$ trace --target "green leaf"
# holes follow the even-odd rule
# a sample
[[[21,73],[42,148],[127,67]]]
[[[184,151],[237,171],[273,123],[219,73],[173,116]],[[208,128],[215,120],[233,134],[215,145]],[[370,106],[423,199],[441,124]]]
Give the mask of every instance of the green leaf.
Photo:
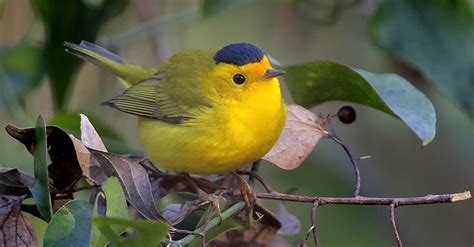
[[[416,1],[408,0],[386,0],[380,2],[377,10],[370,22],[369,31],[374,41],[382,48],[391,54],[419,69],[424,76],[436,85],[441,92],[453,100],[458,102],[466,110],[472,114],[474,113],[474,101],[472,97],[474,90],[474,14],[473,7],[468,0],[420,0]]]
[[[77,1],[34,0],[31,3],[34,10],[41,18],[43,22],[46,36],[46,40],[43,52],[43,56],[52,89],[55,106],[64,109],[67,96],[74,75],[77,70],[81,60],[65,52],[63,45],[64,41],[68,41],[77,42],[81,40],[94,41],[100,29],[107,20],[120,14],[128,4],[128,0]]]
[[[47,151],[46,134],[46,130],[44,120],[42,116],[40,115],[37,120],[35,129],[34,144],[34,177],[35,179],[33,183],[30,188],[32,194],[36,205],[39,211],[44,218],[49,221],[52,215],[52,207],[50,194],[49,189],[48,167],[49,161],[49,157]]]
[[[104,193],[107,204],[106,211],[106,216],[112,217],[129,218],[128,212],[128,208],[124,192],[120,183],[119,179],[116,177],[110,177],[102,184],[102,189]]]
[[[122,246],[157,246],[166,238],[168,231],[168,225],[159,221],[141,220],[133,220],[120,218],[104,217],[95,217],[93,222],[107,238],[113,246],[121,247]],[[127,232],[134,232],[128,237],[123,237],[115,232],[116,227],[127,229]]]
[[[206,238],[205,242],[208,243],[220,235],[232,230],[243,229],[243,226],[241,225],[233,219],[232,218],[228,218],[221,222],[222,223],[216,227],[212,228],[211,229],[207,231],[205,236]],[[196,238],[191,242],[189,246],[192,247],[196,247],[201,246],[201,240],[200,238]]]
[[[286,70],[285,81],[295,102],[306,107],[311,107],[329,101],[337,100],[354,102],[377,109],[400,119],[421,139],[424,146],[432,141],[435,135],[436,128],[436,116],[434,108],[429,99],[406,80],[399,76],[394,74],[374,74],[358,69],[352,69],[346,66],[330,61],[316,61],[307,63],[282,67]]]
[[[9,102],[16,99],[21,100],[30,92],[39,85],[44,74],[44,67],[41,62],[41,51],[38,47],[34,46],[27,42],[24,41],[11,48],[0,50],[0,88],[3,88],[0,92],[0,101]]]
[[[102,189],[104,193],[106,201],[106,216],[111,217],[115,217],[127,219],[129,218],[128,212],[128,208],[124,193],[122,189],[121,185],[117,177],[111,177],[102,184]],[[90,243],[90,247],[103,247],[109,242],[105,236],[101,232],[96,225],[92,225],[92,237]],[[126,229],[123,226],[118,228],[113,228],[114,234],[118,235]],[[94,208],[96,209],[98,206],[97,201]]]
[[[53,216],[46,230],[43,246],[54,247],[63,247],[74,246],[78,247],[85,246],[83,247],[89,246],[89,241],[91,234],[92,206],[86,201],[78,199],[69,202],[59,209]]]

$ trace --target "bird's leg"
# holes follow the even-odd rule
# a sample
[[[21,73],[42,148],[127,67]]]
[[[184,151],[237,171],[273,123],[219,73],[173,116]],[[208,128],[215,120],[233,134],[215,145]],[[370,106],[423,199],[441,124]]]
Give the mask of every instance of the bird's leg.
[[[183,175],[185,178],[191,185],[198,195],[199,197],[198,201],[194,205],[198,207],[210,204],[211,209],[210,207],[209,211],[212,211],[211,215],[215,212],[217,213],[220,219],[220,222],[222,222],[221,210],[220,209],[219,199],[223,199],[223,197],[219,194],[210,194],[206,192],[199,187],[194,180],[188,173],[184,173]]]
[[[251,209],[255,203],[256,201],[256,197],[255,193],[248,183],[247,181],[246,181],[241,177],[234,171],[231,173],[236,177],[240,184],[240,191],[243,198],[245,202],[248,209]]]

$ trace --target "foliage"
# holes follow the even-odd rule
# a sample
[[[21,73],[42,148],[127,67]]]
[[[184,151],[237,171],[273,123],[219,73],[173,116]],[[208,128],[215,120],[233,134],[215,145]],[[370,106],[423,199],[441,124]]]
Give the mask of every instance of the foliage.
[[[44,73],[44,67],[41,61],[41,49],[33,45],[27,40],[20,41],[20,43],[13,47],[8,49],[0,50],[0,85],[2,89],[0,96],[0,102],[9,103],[21,99],[38,86]]]
[[[341,145],[356,170],[356,186],[354,197],[311,197],[275,192],[256,172],[259,166],[255,163],[251,171],[240,171],[240,175],[249,177],[248,182],[253,186],[257,180],[266,192],[256,192],[257,198],[280,200],[275,213],[259,204],[245,205],[237,179],[227,174],[208,178],[187,177],[162,172],[147,160],[139,160],[118,154],[131,150],[120,136],[98,118],[92,117],[95,127],[85,115],[67,111],[67,100],[80,60],[64,52],[63,41],[95,40],[100,29],[107,21],[124,10],[129,0],[78,1],[54,3],[50,0],[32,0],[32,5],[45,28],[45,41],[42,46],[32,45],[27,36],[15,47],[0,50],[0,81],[2,90],[0,99],[16,112],[13,102],[21,107],[24,96],[36,88],[46,72],[50,81],[56,115],[46,126],[41,115],[34,127],[20,128],[10,125],[6,126],[7,133],[25,145],[34,158],[34,175],[15,168],[0,168],[0,217],[5,238],[14,239],[11,246],[36,246],[38,242],[29,220],[23,216],[22,210],[48,222],[43,246],[156,246],[161,243],[196,246],[203,244],[265,246],[280,236],[294,235],[300,231],[301,222],[289,212],[281,201],[295,201],[312,204],[311,226],[309,230],[318,244],[316,229],[316,209],[323,205],[341,204],[389,206],[394,234],[398,234],[395,223],[395,206],[459,201],[470,198],[469,192],[464,193],[404,198],[377,198],[360,196],[360,177],[357,160],[335,133],[332,123],[337,114],[317,115],[306,109],[330,101],[345,101],[364,105],[383,112],[402,121],[427,145],[434,139],[436,131],[436,112],[430,100],[407,80],[395,74],[376,74],[330,61],[313,61],[280,67],[287,71],[284,80],[295,103],[302,105],[289,104],[286,127],[275,147],[262,158],[283,169],[292,170],[301,165],[321,139],[328,138]],[[384,0],[380,2],[369,27],[373,40],[386,51],[416,67],[443,92],[472,112],[474,108],[471,101],[474,57],[470,55],[474,38],[472,10],[465,1],[443,1],[439,0],[407,1]],[[209,18],[229,7],[239,7],[220,0],[202,0],[200,12],[204,18]],[[78,198],[78,191],[89,190],[91,203]],[[196,190],[196,185],[211,195],[206,202]],[[291,1],[291,6],[306,6],[303,1]],[[35,204],[27,204],[24,200],[31,197]],[[327,23],[335,21],[336,14],[332,15]],[[338,4],[334,10],[339,14],[341,8]],[[449,32],[449,36],[439,34]]]
[[[340,64],[329,61],[316,61],[308,63],[283,67],[288,72],[285,77],[285,81],[296,103],[309,107],[329,101],[334,100],[340,100],[353,102],[369,106],[401,119],[415,132],[425,145],[432,141],[435,135],[436,118],[434,107],[427,97],[419,91],[403,78],[394,74],[375,74],[358,69],[352,69]],[[412,106],[417,104],[417,109]]]
[[[52,215],[52,211],[51,200],[49,190],[49,181],[47,172],[48,162],[47,150],[46,131],[45,124],[43,118],[39,115],[34,132],[33,154],[34,156],[34,175],[35,179],[30,188],[32,194],[34,199],[35,199],[36,205],[39,211],[44,218],[49,221]]]
[[[58,2],[53,0],[33,0],[31,2],[33,7],[42,20],[45,26],[46,41],[43,48],[43,59],[49,78],[51,82],[53,98],[56,106],[61,109],[65,108],[66,98],[74,75],[81,61],[64,52],[62,44],[66,41],[77,41],[83,39],[93,42],[96,38],[98,32],[101,26],[109,19],[117,15],[124,10],[128,3],[128,0],[83,1],[62,1]]]
[[[45,235],[44,242],[44,246],[64,247],[69,246],[88,246],[88,239],[90,238],[91,234],[92,206],[86,201],[77,199],[69,202],[59,209],[53,216],[49,222]]]
[[[452,100],[458,102],[471,116],[474,112],[474,102],[472,98],[474,86],[474,8],[468,0],[454,0],[450,1],[436,0],[423,0],[419,1],[401,0],[385,0],[380,2],[376,12],[372,18],[370,25],[370,32],[372,37],[378,45],[391,54],[415,67],[421,71],[425,77],[435,84],[438,89]]]

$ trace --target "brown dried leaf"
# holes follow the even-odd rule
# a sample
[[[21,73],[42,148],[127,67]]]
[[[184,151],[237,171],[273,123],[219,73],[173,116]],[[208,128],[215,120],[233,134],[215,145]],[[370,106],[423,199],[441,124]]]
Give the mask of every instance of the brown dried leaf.
[[[144,168],[139,164],[119,155],[99,151],[91,149],[89,149],[91,156],[91,161],[97,162],[97,163],[103,170],[108,177],[113,176],[118,177],[124,189],[128,201],[144,216],[149,219],[154,219],[166,221],[157,211],[148,174]]]
[[[157,212],[150,182],[147,171],[141,165],[125,157],[107,152],[106,148],[97,132],[86,116],[81,114],[81,141],[71,135],[70,136],[74,146],[80,167],[88,180],[93,183],[97,184],[101,184],[109,177],[114,176],[118,177],[123,187],[128,201],[144,216],[149,219],[153,219],[164,220],[164,218]]]
[[[78,162],[84,176],[88,179],[89,183],[94,184],[101,184],[109,177],[105,173],[102,168],[91,154],[82,141],[76,138],[72,135],[69,135],[69,137],[72,141],[76,154]]]
[[[268,210],[257,204],[254,204],[254,214],[253,212],[254,221],[250,228],[238,229],[228,231],[220,235],[210,242],[208,246],[212,247],[217,246],[247,246],[264,247],[271,241],[277,232],[281,225],[277,218]],[[248,217],[244,210],[241,213],[233,217],[239,224],[244,225],[248,222]]]
[[[28,219],[24,217],[20,211],[21,203],[21,197],[9,196],[2,196],[0,199],[0,246],[5,247],[16,247],[20,246],[24,247],[31,246],[33,247],[38,245],[35,233],[33,229],[32,223]]]
[[[97,132],[94,127],[90,122],[88,118],[84,114],[80,114],[81,120],[80,124],[81,136],[81,140],[84,145],[85,146],[89,148],[90,148],[104,152],[108,152],[101,138]]]
[[[0,168],[0,194],[7,195],[12,195],[21,196],[30,193],[28,186],[32,185],[35,179],[30,175],[26,173],[15,168]]]
[[[287,170],[291,170],[296,168],[304,161],[314,148],[318,141],[326,134],[323,125],[322,120],[312,112],[298,105],[287,105],[287,116],[286,125],[278,141],[275,145],[262,159],[266,160],[283,169]]]
[[[53,180],[52,185],[59,190],[65,189],[72,185],[82,174],[81,170],[77,161],[76,155],[73,144],[67,134],[62,129],[55,126],[47,126],[46,128],[48,151],[49,156],[51,160],[51,164],[48,166],[49,178]],[[34,142],[35,128],[19,128],[10,124],[5,127],[8,134],[22,143],[23,143],[30,153],[33,154],[34,150]]]

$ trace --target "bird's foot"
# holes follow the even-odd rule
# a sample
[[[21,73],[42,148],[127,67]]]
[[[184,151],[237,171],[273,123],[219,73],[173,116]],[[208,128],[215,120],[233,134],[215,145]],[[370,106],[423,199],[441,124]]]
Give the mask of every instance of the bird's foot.
[[[247,181],[246,181],[239,175],[234,171],[231,173],[236,177],[240,184],[239,186],[241,195],[246,203],[247,209],[251,209],[256,202],[256,195],[255,193]]]
[[[198,199],[192,202],[191,201],[192,206],[196,208],[210,204],[209,212],[211,216],[215,213],[217,214],[220,220],[222,223],[222,219],[220,207],[220,201],[225,201],[225,198],[221,195],[225,192],[221,191],[216,194],[207,193],[198,186],[194,180],[189,174],[185,173],[184,176],[186,178],[198,195],[199,197]]]

